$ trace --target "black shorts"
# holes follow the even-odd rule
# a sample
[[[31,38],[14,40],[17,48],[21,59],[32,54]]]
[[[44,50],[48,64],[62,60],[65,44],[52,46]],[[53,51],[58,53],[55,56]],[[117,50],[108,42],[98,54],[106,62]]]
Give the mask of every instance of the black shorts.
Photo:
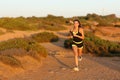
[[[72,46],[77,46],[79,48],[83,48],[83,41],[79,42],[77,42],[73,41],[72,44]]]

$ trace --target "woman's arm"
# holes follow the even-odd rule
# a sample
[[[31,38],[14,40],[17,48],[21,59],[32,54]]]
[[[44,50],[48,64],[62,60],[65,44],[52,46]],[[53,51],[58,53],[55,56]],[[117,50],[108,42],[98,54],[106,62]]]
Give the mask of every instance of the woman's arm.
[[[70,28],[69,33],[69,37],[67,38],[73,38],[72,28],[71,30]]]
[[[82,35],[83,36],[73,35],[81,39],[84,39],[84,33],[83,28],[80,28],[79,30]]]

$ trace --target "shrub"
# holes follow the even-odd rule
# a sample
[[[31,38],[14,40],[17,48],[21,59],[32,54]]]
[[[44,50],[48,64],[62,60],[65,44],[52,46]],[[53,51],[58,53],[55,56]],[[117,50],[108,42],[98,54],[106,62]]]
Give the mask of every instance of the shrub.
[[[6,41],[0,42],[0,47],[1,45],[0,50],[1,51],[12,49],[22,49],[28,51],[26,52],[32,51],[34,54],[34,51],[36,55],[36,53],[39,54],[41,56],[45,56],[43,57],[47,56],[47,52],[45,48],[40,45],[36,42],[32,40],[25,39],[19,38],[15,38],[17,39],[13,39]],[[26,53],[25,52],[25,54],[26,54]],[[21,53],[21,55],[22,55],[22,54]]]
[[[57,36],[52,33],[47,32],[43,32],[41,33],[40,33],[32,35],[32,39],[38,42],[54,42],[58,41],[59,37],[58,39],[58,36]]]
[[[64,42],[64,47],[67,48],[71,48],[72,46],[72,39],[66,39]]]
[[[52,25],[46,25],[45,24],[44,29],[54,31],[65,30],[66,28],[62,26],[58,25],[50,24]]]
[[[120,25],[113,25],[116,27],[120,27]]]

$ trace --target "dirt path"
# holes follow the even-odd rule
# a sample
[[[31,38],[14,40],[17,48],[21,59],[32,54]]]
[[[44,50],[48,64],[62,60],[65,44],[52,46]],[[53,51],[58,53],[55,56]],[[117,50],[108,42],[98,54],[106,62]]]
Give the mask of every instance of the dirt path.
[[[51,43],[44,43],[40,44],[43,45],[49,52],[49,54],[47,58],[43,60],[42,66],[36,69],[28,71],[23,74],[20,74],[15,76],[8,80],[120,80],[120,58],[118,57],[107,58],[105,57],[99,58],[101,57],[93,57],[87,54],[85,54],[83,55],[83,59],[79,64],[80,71],[78,72],[73,71],[72,69],[74,65],[74,58],[73,54],[71,50],[65,49],[63,47],[64,39],[65,39],[67,34],[64,33],[66,32],[58,32],[54,33],[57,34],[60,38],[61,39],[57,42]]]

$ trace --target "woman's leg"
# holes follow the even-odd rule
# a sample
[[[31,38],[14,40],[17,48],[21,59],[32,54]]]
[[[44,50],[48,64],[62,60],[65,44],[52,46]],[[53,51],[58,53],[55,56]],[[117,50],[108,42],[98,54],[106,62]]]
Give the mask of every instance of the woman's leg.
[[[79,48],[78,51],[78,56],[82,56],[83,52],[83,48]]]
[[[75,60],[75,64],[78,68],[78,51],[77,46],[72,46],[73,52],[74,52]]]
[[[78,61],[81,61],[82,60],[82,56],[83,52],[82,54],[83,49],[81,48],[79,48],[78,51]]]

